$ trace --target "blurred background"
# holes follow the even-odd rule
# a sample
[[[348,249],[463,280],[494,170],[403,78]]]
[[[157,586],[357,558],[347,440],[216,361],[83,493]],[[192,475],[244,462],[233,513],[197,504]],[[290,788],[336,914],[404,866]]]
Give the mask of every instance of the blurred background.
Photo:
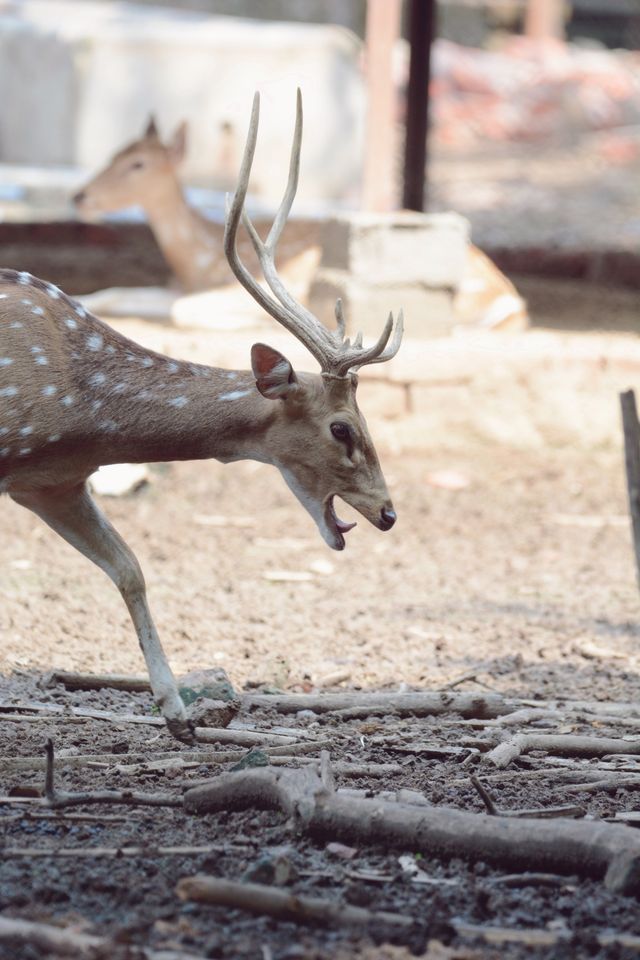
[[[279,199],[291,134],[296,85],[302,88],[305,106],[304,161],[295,213],[321,218],[339,211],[385,212],[404,209],[460,213],[468,223],[472,241],[508,273],[616,283],[630,290],[640,287],[640,5],[637,0],[331,0],[163,0],[133,3],[83,0],[0,0],[0,256],[4,265],[32,269],[80,292],[115,283],[164,282],[167,271],[138,210],[128,209],[106,218],[123,233],[77,232],[70,196],[122,146],[141,136],[151,113],[166,140],[186,121],[188,137],[179,172],[190,202],[215,220],[223,220],[224,193],[234,185],[254,89],[262,93],[261,134],[252,180],[253,202],[267,212]],[[95,277],[79,269],[75,254],[64,260],[60,245],[72,248],[78,240],[86,248],[111,236],[110,263],[97,256]],[[52,239],[57,247],[55,263],[46,258]]]

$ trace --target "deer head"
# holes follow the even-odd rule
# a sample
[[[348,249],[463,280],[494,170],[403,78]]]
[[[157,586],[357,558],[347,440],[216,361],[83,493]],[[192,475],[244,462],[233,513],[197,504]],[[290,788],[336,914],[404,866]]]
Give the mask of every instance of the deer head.
[[[345,546],[344,534],[355,525],[339,520],[333,503],[338,496],[383,531],[394,525],[396,516],[367,426],[356,402],[357,370],[365,364],[383,362],[398,353],[403,330],[402,313],[398,318],[392,341],[393,319],[391,314],[377,343],[365,349],[360,333],[352,343],[345,336],[345,324],[340,300],[336,305],[337,330],[330,331],[286,290],[275,268],[275,250],[295,196],[298,178],[302,132],[302,101],[298,90],[295,128],[286,191],[266,241],[261,240],[243,207],[258,135],[259,95],[255,95],[247,140],[235,195],[228,207],[224,242],[227,258],[235,276],[261,306],[304,344],[321,366],[321,374],[296,373],[285,356],[265,344],[255,344],[252,350],[252,368],[259,393],[275,404],[265,443],[269,461],[278,467],[289,487],[313,518],[329,547],[341,551]],[[242,263],[237,252],[237,232],[241,220],[249,234],[271,294],[266,292]]]
[[[107,166],[84,186],[72,199],[76,207],[82,214],[99,214],[112,212],[134,205],[140,205],[146,210],[153,208],[166,193],[168,183],[178,188],[177,169],[186,154],[187,122],[181,123],[170,140],[165,144],[160,138],[155,121],[152,115],[141,138],[134,141],[115,154]]]

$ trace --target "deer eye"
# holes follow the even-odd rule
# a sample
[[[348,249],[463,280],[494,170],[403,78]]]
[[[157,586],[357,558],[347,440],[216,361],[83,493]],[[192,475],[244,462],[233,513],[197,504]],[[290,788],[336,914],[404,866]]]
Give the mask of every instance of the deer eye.
[[[334,438],[345,445],[347,449],[347,454],[351,456],[353,449],[353,438],[351,430],[347,423],[339,421],[331,423],[330,428],[331,432]]]
[[[134,170],[142,169],[145,166],[144,161],[140,160],[135,160],[137,161],[132,162],[129,169]]]

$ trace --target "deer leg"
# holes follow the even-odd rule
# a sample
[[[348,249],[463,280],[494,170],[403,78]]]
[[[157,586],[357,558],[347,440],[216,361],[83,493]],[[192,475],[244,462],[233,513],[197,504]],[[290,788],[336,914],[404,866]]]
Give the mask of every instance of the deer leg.
[[[129,610],[147,666],[154,698],[164,717],[171,733],[179,739],[189,743],[194,741],[193,728],[189,721],[173,675],[161,645],[147,602],[145,582],[140,566],[134,554],[96,505],[84,482],[71,488],[66,487],[14,492],[10,494],[13,500],[38,515],[58,534],[103,570],[117,586]]]

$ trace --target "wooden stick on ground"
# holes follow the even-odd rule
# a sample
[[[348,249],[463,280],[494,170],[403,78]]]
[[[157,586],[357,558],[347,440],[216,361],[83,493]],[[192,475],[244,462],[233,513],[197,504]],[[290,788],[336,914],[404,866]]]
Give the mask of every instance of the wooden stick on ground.
[[[129,692],[149,692],[151,688],[148,677],[141,675],[137,676],[118,674],[100,674],[80,673],[57,670],[49,674],[51,683],[60,683],[70,690],[99,690],[105,688],[117,689]]]
[[[243,708],[251,709],[273,709],[283,713],[296,713],[302,710],[310,710],[320,713],[349,710],[351,716],[362,716],[386,714],[424,716],[458,713],[465,717],[494,718],[512,711],[514,705],[498,694],[454,693],[431,691],[416,691],[404,693],[365,693],[359,692],[275,695],[247,695],[242,697]]]
[[[482,799],[489,815],[494,816],[521,818],[548,819],[564,817],[569,818],[580,818],[586,816],[586,811],[583,807],[575,805],[564,805],[556,807],[550,807],[509,810],[500,809],[487,789],[477,777],[473,775],[469,779]]]
[[[414,920],[406,916],[377,910],[373,912],[365,908],[348,904],[334,903],[328,899],[295,894],[287,890],[259,884],[238,882],[202,875],[182,878],[178,883],[176,891],[180,899],[244,910],[257,915],[266,915],[287,921],[329,923],[347,926],[366,926],[377,925],[405,929],[414,925]]]
[[[54,809],[91,804],[125,804],[133,806],[146,806],[183,807],[182,798],[166,794],[143,794],[132,791],[113,791],[109,790],[86,792],[70,792],[56,790],[54,783],[54,750],[52,741],[48,739],[46,747],[45,796],[47,804]]]
[[[629,740],[623,739],[582,736],[543,734],[518,734],[500,743],[485,755],[484,760],[492,763],[499,768],[505,768],[515,759],[525,753],[532,751],[544,751],[562,756],[592,758],[615,754],[627,754],[640,755],[640,739]]]
[[[221,775],[208,785],[187,791],[184,796],[185,812],[204,814],[219,810],[255,808],[280,809],[303,831],[312,835],[353,844],[364,843],[415,850],[436,855],[485,861],[516,870],[542,870],[603,878],[610,889],[628,894],[640,894],[640,839],[631,829],[598,822],[524,819],[469,813],[455,809],[426,807],[411,804],[387,802],[379,798],[345,797],[334,791],[325,755],[322,776],[310,765],[294,770],[255,768]]]
[[[640,586],[640,427],[638,419],[634,390],[629,390],[620,394],[625,454],[625,463],[629,506],[636,566],[636,577]]]
[[[116,948],[110,939],[54,926],[54,925],[1,916],[0,921],[0,944],[8,943],[17,946],[25,946],[47,952],[46,956],[71,957],[75,960],[101,960],[112,955]],[[145,960],[205,960],[195,954],[172,950],[157,950],[141,947],[136,955]]]

